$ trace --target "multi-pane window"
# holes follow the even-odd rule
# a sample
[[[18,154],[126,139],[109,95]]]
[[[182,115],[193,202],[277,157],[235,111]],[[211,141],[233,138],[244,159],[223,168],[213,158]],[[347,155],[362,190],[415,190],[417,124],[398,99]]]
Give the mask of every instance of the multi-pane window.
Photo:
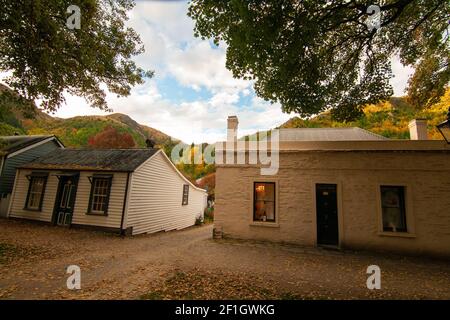
[[[183,184],[183,190],[182,205],[188,205],[189,191],[189,185],[185,184],[184,186]]]
[[[275,182],[254,182],[254,202],[253,221],[264,221],[275,222]]]
[[[98,214],[106,214],[108,206],[110,189],[111,185],[111,178],[103,178],[93,177],[92,182],[91,190],[90,201],[89,213]]]
[[[41,207],[45,189],[45,185],[47,180],[47,176],[35,176],[31,175],[33,176],[29,176],[30,183],[29,188],[26,204],[26,209],[35,210],[41,210]]]
[[[382,217],[383,223],[383,231],[398,232],[406,232],[407,230],[406,220],[405,199],[405,187],[401,186],[381,186]]]

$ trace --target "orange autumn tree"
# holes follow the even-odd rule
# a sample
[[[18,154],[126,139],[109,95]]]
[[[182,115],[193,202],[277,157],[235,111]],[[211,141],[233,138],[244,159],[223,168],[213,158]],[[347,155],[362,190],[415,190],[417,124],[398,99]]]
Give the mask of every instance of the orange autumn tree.
[[[196,185],[201,188],[207,190],[208,194],[208,199],[214,199],[215,193],[215,172],[213,172],[203,177],[197,181]]]
[[[106,149],[121,149],[132,148],[136,146],[136,144],[133,138],[130,134],[125,132],[121,133],[115,128],[111,126],[107,126],[102,131],[98,133],[94,136],[91,136],[88,140],[88,145],[93,148]]]

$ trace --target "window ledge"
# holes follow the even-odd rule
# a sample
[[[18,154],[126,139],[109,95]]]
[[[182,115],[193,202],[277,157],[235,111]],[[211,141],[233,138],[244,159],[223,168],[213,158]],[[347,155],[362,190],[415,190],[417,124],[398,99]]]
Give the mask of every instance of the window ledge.
[[[251,226],[264,227],[279,228],[279,224],[278,223],[270,222],[251,222],[250,225]]]
[[[381,236],[393,237],[410,238],[416,238],[416,236],[414,233],[402,232],[379,232],[378,235]]]
[[[108,214],[104,213],[99,213],[87,212],[86,215],[97,216],[108,216]]]
[[[29,208],[26,207],[22,209],[26,211],[37,212],[42,212],[42,210],[41,209],[37,209]]]

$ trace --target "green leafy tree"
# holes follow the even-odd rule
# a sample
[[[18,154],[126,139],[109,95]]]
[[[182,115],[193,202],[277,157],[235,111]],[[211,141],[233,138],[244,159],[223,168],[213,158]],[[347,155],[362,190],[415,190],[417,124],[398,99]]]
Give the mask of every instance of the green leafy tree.
[[[13,110],[20,110],[24,118],[30,118],[34,116],[36,111],[35,106],[32,101],[30,101],[25,98],[20,96],[15,92],[4,85],[0,84],[0,121],[16,127],[21,127],[21,125],[14,115]]]
[[[449,69],[450,56],[448,56],[444,59],[441,59],[439,54],[432,53],[423,58],[418,64],[415,72],[409,80],[408,95],[408,102],[412,104],[415,108],[419,109],[422,107],[429,107],[434,104],[439,102],[441,96],[443,96],[446,90],[445,89],[450,79],[450,67]]]
[[[144,51],[140,38],[134,30],[125,26],[128,11],[134,7],[134,1],[128,0],[0,0],[0,72],[11,72],[11,76],[5,79],[6,84],[28,100],[40,99],[42,107],[50,111],[56,111],[64,102],[64,92],[84,97],[92,106],[105,110],[109,110],[105,98],[105,92],[102,85],[106,85],[109,91],[120,96],[130,95],[131,86],[142,83],[145,77],[150,77],[154,73],[138,68],[131,58]],[[75,12],[67,12],[68,6],[77,5],[80,9],[80,28],[71,29],[66,25]]]
[[[255,91],[261,97],[272,102],[280,102],[284,112],[296,112],[305,117],[330,109],[336,120],[350,120],[360,116],[364,105],[386,99],[394,93],[389,81],[392,77],[390,59],[397,54],[404,65],[418,67],[418,72],[430,56],[440,66],[426,70],[432,78],[436,76],[440,79],[431,83],[438,87],[433,90],[425,90],[430,86],[421,84],[426,77],[415,76],[412,81],[412,92],[420,92],[423,101],[436,101],[444,92],[443,88],[450,80],[448,75],[450,2],[446,0],[385,0],[378,8],[380,14],[374,16],[369,7],[374,1],[348,0],[321,1],[310,0],[191,0],[189,14],[195,21],[195,34],[200,37],[212,39],[218,45],[222,42],[227,44],[226,67],[230,69],[235,77],[255,80]]]

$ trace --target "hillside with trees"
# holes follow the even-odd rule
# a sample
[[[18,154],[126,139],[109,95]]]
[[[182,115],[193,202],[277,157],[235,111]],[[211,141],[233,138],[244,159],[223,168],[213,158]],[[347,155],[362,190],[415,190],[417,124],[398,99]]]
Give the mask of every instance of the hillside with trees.
[[[89,139],[101,133],[110,128],[109,134],[115,131],[121,135],[127,134],[131,136],[134,142],[134,147],[146,147],[145,140],[150,139],[154,141],[156,146],[168,151],[179,141],[160,131],[155,129],[138,123],[128,116],[124,114],[116,113],[104,116],[80,116],[64,119],[51,116],[37,108],[35,104],[22,99],[16,94],[5,86],[0,84],[0,135],[6,135],[23,134],[34,135],[51,134],[55,135],[68,147],[89,147]]]
[[[23,128],[27,134],[55,134],[62,140],[64,144],[70,147],[87,147],[89,144],[89,139],[103,131],[107,128],[112,127],[122,134],[126,133],[131,135],[136,144],[136,147],[145,147],[145,140],[149,138],[155,141],[157,145],[162,146],[173,143],[171,137],[155,129],[140,125],[129,117],[123,114],[113,114],[104,116],[80,116],[64,119],[58,118],[54,118],[43,120],[24,119],[21,123]]]
[[[402,97],[394,97],[386,101],[364,107],[362,116],[356,120],[347,122],[334,121],[330,112],[325,112],[307,119],[302,119],[298,117],[292,118],[280,126],[280,128],[309,128],[332,127],[359,127],[392,139],[409,139],[409,133],[408,124],[410,120],[417,118],[424,118],[428,120],[428,127],[429,139],[442,139],[442,137],[436,128],[436,125],[444,121],[450,105],[450,90],[449,88],[439,102],[433,104],[427,108],[418,110],[408,103],[407,99]]]
[[[0,84],[0,136],[20,134],[35,135],[45,135],[50,134],[55,135],[68,147],[81,148],[145,148],[147,139],[153,140],[156,148],[161,148],[170,157],[172,150],[180,141],[156,129],[140,124],[127,115],[118,113],[102,116],[80,116],[64,119],[51,116],[41,110],[34,104],[23,99],[5,86]],[[193,159],[191,164],[177,164],[178,169],[192,182],[215,171],[214,165],[194,164]],[[194,153],[195,147],[190,152]]]

